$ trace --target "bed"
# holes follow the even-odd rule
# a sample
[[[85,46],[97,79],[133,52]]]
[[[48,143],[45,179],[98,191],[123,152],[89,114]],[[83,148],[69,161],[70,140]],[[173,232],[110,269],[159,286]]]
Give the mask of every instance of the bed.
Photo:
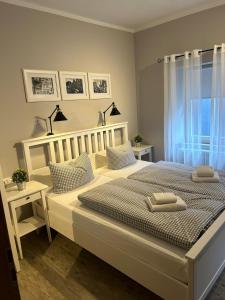
[[[214,283],[224,268],[225,262],[225,211],[220,215],[188,252],[159,239],[152,237],[126,225],[115,221],[86,208],[77,200],[77,196],[84,191],[119,177],[125,178],[149,163],[138,161],[138,163],[119,171],[112,171],[103,166],[95,170],[95,179],[87,185],[65,194],[57,195],[51,192],[51,188],[47,193],[48,211],[51,227],[138,282],[165,299],[184,299],[191,300],[204,299]],[[128,140],[128,131],[127,122],[79,131],[27,140],[23,142],[25,160],[30,178],[47,180],[46,168],[34,167],[32,163],[32,147],[45,146],[48,151],[44,151],[46,165],[49,160],[62,162],[78,156],[82,151],[86,151],[93,157],[102,152],[107,145],[115,146]]]

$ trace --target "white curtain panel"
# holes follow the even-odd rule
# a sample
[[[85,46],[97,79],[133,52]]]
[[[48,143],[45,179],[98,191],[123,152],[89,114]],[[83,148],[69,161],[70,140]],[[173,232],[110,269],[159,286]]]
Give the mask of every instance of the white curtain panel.
[[[213,55],[212,80],[212,95],[211,97],[213,108],[211,115],[211,120],[210,143],[210,147],[209,164],[213,166],[218,169],[225,169],[225,44],[220,45],[215,45]]]
[[[202,149],[202,113],[200,100],[202,97],[202,59],[199,49],[192,51],[192,53],[186,51],[183,58],[176,58],[176,55],[166,56],[164,60],[164,138],[165,160],[175,162],[183,163],[195,166],[196,165],[205,163],[205,153]]]

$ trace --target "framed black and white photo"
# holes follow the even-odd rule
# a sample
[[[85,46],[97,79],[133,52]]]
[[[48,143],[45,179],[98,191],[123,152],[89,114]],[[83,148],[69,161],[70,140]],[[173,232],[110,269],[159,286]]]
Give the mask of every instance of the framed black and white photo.
[[[83,72],[71,72],[61,71],[59,72],[60,76],[60,81],[62,97],[63,100],[72,100],[85,99],[89,99],[87,73]]]
[[[102,74],[92,73],[88,73],[89,87],[90,99],[95,99],[112,98],[111,83],[110,74]]]
[[[56,71],[34,70],[30,70],[24,69],[23,71],[25,88],[27,101],[29,102],[50,101],[57,101],[61,100],[58,72]]]

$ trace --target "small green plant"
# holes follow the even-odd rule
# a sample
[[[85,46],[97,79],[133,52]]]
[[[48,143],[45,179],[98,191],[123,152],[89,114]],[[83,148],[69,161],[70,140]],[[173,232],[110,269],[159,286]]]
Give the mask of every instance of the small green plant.
[[[137,143],[142,143],[143,142],[143,138],[139,135],[138,135],[134,137],[134,142]]]
[[[27,172],[25,170],[18,168],[20,169],[17,169],[13,172],[12,177],[12,181],[15,183],[23,183],[21,182],[27,181],[28,177]]]

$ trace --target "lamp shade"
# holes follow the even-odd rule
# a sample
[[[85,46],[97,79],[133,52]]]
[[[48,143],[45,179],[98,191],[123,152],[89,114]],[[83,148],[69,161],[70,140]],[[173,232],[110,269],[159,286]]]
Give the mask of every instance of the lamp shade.
[[[120,115],[121,114],[115,105],[114,103],[113,106],[112,110],[110,114],[110,116]]]
[[[60,121],[64,121],[68,119],[64,116],[64,115],[61,110],[58,110],[54,119],[54,122]]]

